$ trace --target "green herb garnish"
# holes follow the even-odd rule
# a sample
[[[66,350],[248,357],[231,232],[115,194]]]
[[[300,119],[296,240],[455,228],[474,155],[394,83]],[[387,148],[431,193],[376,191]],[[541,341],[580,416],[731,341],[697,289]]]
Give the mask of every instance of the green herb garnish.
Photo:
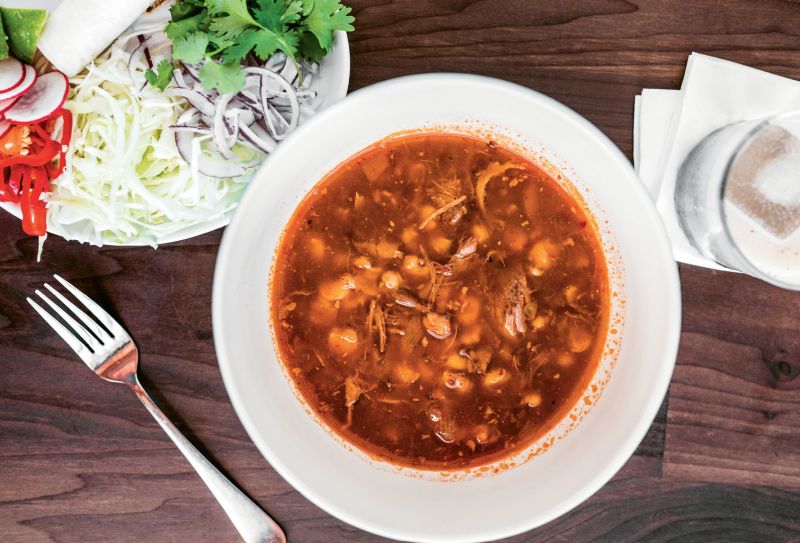
[[[213,60],[207,60],[202,66],[199,71],[199,75],[204,88],[210,89],[215,88],[221,93],[233,93],[238,91],[244,86],[245,80],[245,74],[239,63],[234,63],[220,64]]]
[[[199,73],[203,87],[208,90],[217,89],[220,93],[235,92],[243,87],[246,78],[241,64],[250,54],[264,61],[277,52],[282,52],[296,64],[300,58],[317,62],[332,50],[333,35],[336,30],[352,31],[354,19],[350,14],[351,9],[333,0],[179,0],[171,8],[172,21],[167,25],[166,32],[173,43],[173,59],[191,64],[202,63]],[[161,71],[148,76],[148,81],[157,86],[150,80],[160,82]]]
[[[148,69],[145,73],[145,80],[153,86],[163,91],[169,83],[172,77],[173,65],[166,59],[157,64],[155,72],[153,69]]]

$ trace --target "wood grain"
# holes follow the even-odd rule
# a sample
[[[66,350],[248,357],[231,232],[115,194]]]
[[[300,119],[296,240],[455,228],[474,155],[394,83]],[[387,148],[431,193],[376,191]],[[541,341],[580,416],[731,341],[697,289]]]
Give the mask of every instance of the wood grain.
[[[799,295],[787,293],[773,300],[771,296],[776,290],[750,278],[722,273],[712,282],[700,282],[684,273],[683,281],[684,289],[694,286],[698,296],[685,302],[681,348],[669,395],[663,474],[668,478],[800,488],[800,328]]]
[[[219,232],[157,249],[95,248],[50,238],[41,264],[35,261],[36,242],[21,235],[16,219],[0,213],[0,541],[12,543],[131,542],[136,543],[237,541],[235,533],[199,479],[129,392],[95,378],[31,312],[24,299],[54,273],[63,274],[121,318],[142,349],[142,376],[162,407],[193,440],[286,528],[291,541],[303,543],[374,543],[384,540],[338,522],[305,500],[267,465],[240,427],[221,382],[211,340],[210,291]],[[560,519],[508,542],[561,541],[800,541],[800,469],[798,465],[800,344],[800,297],[746,277],[685,266],[682,270],[684,313],[682,345],[670,395],[635,455],[613,480],[588,501]],[[472,72],[510,80],[554,96],[594,122],[630,156],[633,96],[643,87],[677,88],[689,52],[700,51],[800,79],[800,4],[778,0],[567,0],[563,1],[439,0],[354,0],[357,30],[352,36],[352,89],[396,76],[433,71]]]

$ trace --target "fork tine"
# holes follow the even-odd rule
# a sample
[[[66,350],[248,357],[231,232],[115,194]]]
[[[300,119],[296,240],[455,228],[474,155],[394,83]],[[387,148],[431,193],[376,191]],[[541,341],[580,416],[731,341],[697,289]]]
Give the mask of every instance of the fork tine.
[[[54,302],[41,291],[37,289],[34,293],[44,301],[72,328],[74,335],[85,342],[93,352],[98,352],[101,346],[96,338],[61,307]]]
[[[54,317],[28,296],[27,301],[34,309],[51,327],[73,350],[81,359],[85,363],[89,366],[92,354],[86,346],[79,340],[63,325]]]
[[[54,278],[58,281],[77,299],[110,331],[112,336],[118,339],[129,337],[126,331],[118,324],[116,320],[101,307],[90,298],[70,283],[55,273]]]
[[[85,327],[90,331],[103,343],[107,343],[112,339],[108,332],[100,326],[82,310],[65,297],[48,283],[43,285],[68,309],[81,320]]]

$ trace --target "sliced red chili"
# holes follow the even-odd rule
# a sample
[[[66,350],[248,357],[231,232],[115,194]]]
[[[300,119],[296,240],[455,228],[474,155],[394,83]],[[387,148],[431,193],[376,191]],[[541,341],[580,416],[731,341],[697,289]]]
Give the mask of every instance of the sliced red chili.
[[[27,235],[41,236],[46,233],[47,204],[40,199],[43,192],[49,192],[51,188],[50,182],[62,173],[66,164],[66,151],[71,140],[73,119],[70,111],[63,108],[57,117],[41,123],[31,125],[31,142],[27,149],[27,154],[0,159],[0,200],[19,204],[22,215],[22,228]],[[50,134],[54,129],[57,118],[62,120],[60,139],[56,141]]]
[[[58,164],[52,161],[47,163],[44,167],[49,178],[54,179],[58,177],[63,169],[61,166],[62,161],[60,159]]]
[[[19,165],[14,167],[10,168],[11,173],[9,181],[9,186],[16,196],[15,200],[18,204],[22,189],[22,181],[24,173],[26,166]]]
[[[52,160],[58,152],[58,144],[51,140],[45,143],[40,149],[34,150],[30,146],[28,155],[21,155],[0,159],[0,168],[4,168],[18,164],[36,167],[44,165]]]
[[[70,110],[64,107],[61,112],[61,117],[63,121],[61,140],[60,141],[61,145],[68,147],[71,141],[73,120],[72,114]]]
[[[2,176],[0,179],[0,201],[4,201],[14,203],[19,203],[22,183],[23,170],[27,167],[22,165],[18,165],[11,167],[2,169]]]
[[[50,180],[44,167],[30,168],[31,180],[31,193],[35,198],[38,201],[41,194],[50,190]]]
[[[29,235],[36,236],[43,236],[46,232],[46,203],[40,200],[41,194],[45,186],[46,177],[46,173],[43,168],[24,168],[22,176],[22,182],[20,204],[20,208],[22,215],[22,227],[24,232]]]
[[[7,202],[13,202],[15,196],[10,186],[10,168],[3,168],[0,172],[0,201]]]
[[[23,211],[22,229],[25,234],[32,236],[44,236],[47,232],[46,220],[47,212],[45,205],[38,205],[28,208],[27,213]]]
[[[38,136],[39,139],[43,141],[48,141],[52,140],[50,135],[41,125],[41,123],[37,124],[30,125],[32,132],[31,136]]]

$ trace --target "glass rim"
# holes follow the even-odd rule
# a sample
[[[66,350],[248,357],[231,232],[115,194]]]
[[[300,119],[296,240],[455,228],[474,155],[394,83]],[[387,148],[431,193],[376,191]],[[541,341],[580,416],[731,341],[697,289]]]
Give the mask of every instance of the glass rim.
[[[747,274],[781,288],[800,292],[800,280],[795,283],[787,282],[767,273],[760,268],[748,257],[742,251],[732,235],[728,222],[728,216],[724,208],[724,198],[729,179],[730,171],[734,163],[753,140],[765,127],[773,124],[777,121],[786,118],[796,117],[800,118],[800,108],[778,113],[764,118],[751,121],[756,123],[741,139],[737,144],[734,151],[726,161],[719,186],[718,210],[723,228],[723,234],[726,241],[747,269],[739,270]]]

